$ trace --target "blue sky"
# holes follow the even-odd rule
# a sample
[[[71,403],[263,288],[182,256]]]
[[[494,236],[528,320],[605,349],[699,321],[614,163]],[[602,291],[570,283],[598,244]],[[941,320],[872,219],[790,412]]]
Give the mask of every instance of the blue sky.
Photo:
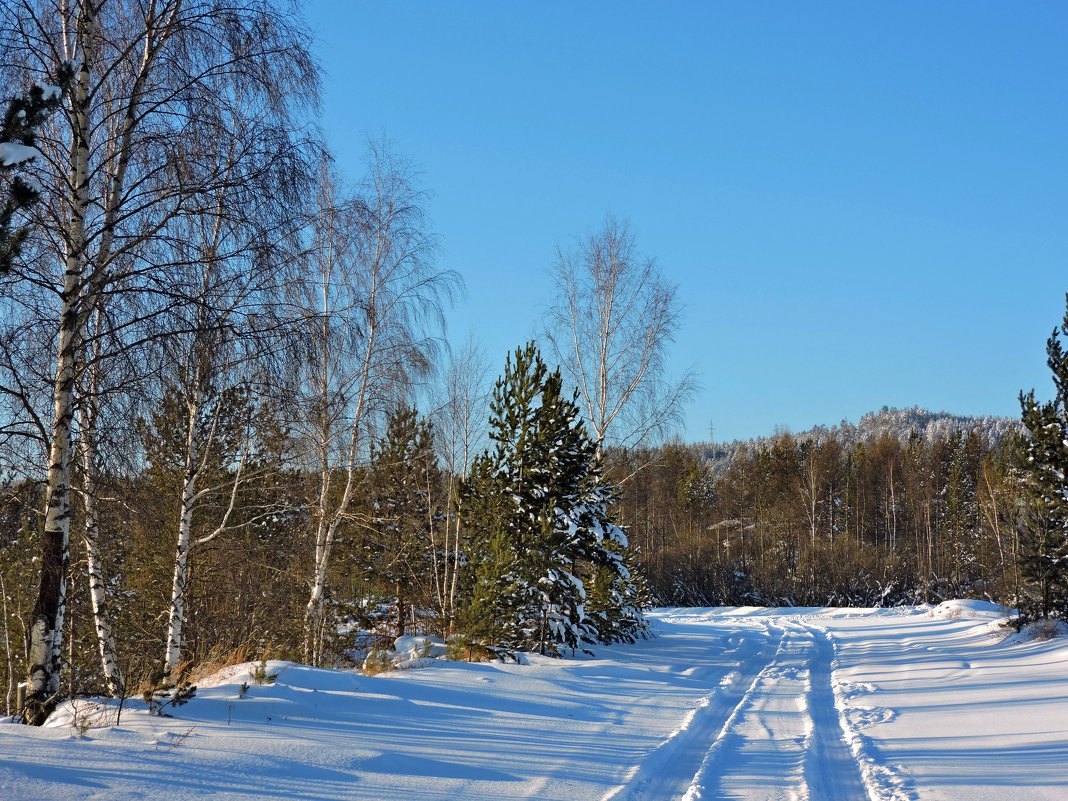
[[[386,137],[423,168],[433,224],[443,243],[442,264],[463,274],[468,296],[450,314],[450,337],[459,343],[472,331],[498,366],[507,351],[532,335],[549,295],[555,249],[596,228],[608,213],[630,220],[643,253],[655,257],[685,303],[683,323],[672,351],[671,370],[697,369],[702,389],[687,409],[684,440],[746,437],[852,419],[878,407],[919,405],[964,414],[1018,414],[1017,394],[1022,387],[1050,396],[1044,341],[1063,315],[1068,265],[1068,4],[1057,2],[752,2],[473,3],[310,0],[308,10],[326,75],[324,129],[344,171],[359,176],[366,137]]]

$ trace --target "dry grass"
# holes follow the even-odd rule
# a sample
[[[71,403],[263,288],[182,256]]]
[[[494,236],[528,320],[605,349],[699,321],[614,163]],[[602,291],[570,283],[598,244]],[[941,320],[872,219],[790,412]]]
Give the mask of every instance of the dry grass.
[[[1056,620],[1045,619],[1037,621],[1029,626],[1029,635],[1032,640],[1037,641],[1044,641],[1053,639],[1059,636],[1061,632],[1061,627]]]
[[[447,644],[445,658],[455,661],[482,662],[498,660],[498,655],[484,646],[459,639],[453,639]]]
[[[226,649],[220,646],[213,647],[204,659],[197,663],[190,663],[181,667],[178,673],[179,677],[186,677],[189,682],[194,684],[228,667],[252,661],[249,644],[243,644],[235,648]]]
[[[362,665],[362,670],[365,675],[374,675],[393,670],[394,666],[390,652],[384,649],[375,647],[371,649],[368,653]]]

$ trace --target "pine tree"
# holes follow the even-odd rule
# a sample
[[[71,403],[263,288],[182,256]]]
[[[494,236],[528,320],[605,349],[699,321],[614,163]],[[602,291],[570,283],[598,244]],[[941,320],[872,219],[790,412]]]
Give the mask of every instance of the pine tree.
[[[587,435],[574,399],[565,399],[559,370],[550,372],[532,342],[508,358],[504,375],[496,384],[491,404],[490,437],[495,447],[477,460],[464,490],[465,523],[473,538],[466,575],[469,598],[464,618],[468,633],[491,644],[555,654],[593,642],[624,639],[642,625],[630,572],[625,563],[626,537],[607,513],[615,492],[602,476],[594,442]],[[599,615],[591,616],[586,609],[587,595],[583,576],[596,575],[607,589],[601,593]]]
[[[1021,617],[1029,618],[1065,617],[1068,613],[1068,358],[1059,336],[1068,336],[1068,310],[1059,331],[1055,328],[1047,343],[1047,363],[1052,372],[1056,392],[1051,402],[1037,403],[1033,390],[1020,396],[1023,423],[1029,434],[1025,443],[1022,474],[1028,505],[1020,539],[1020,573],[1030,588],[1020,600]]]
[[[491,402],[490,437],[495,446],[475,460],[470,476],[463,489],[465,529],[472,535],[464,578],[466,603],[462,615],[462,627],[469,636],[483,643],[513,648],[528,648],[535,634],[538,604],[536,565],[544,504],[534,488],[543,481],[533,441],[536,436],[535,417],[546,368],[531,345],[516,351],[514,365],[509,355],[504,374],[497,382]]]
[[[459,631],[463,638],[482,645],[503,645],[507,647],[520,647],[525,641],[523,626],[525,618],[521,613],[527,584],[522,574],[521,560],[508,533],[506,522],[511,505],[487,467],[489,456],[483,456],[474,466],[471,478],[464,487],[468,505],[464,507],[464,516],[473,534],[461,577],[464,584],[459,607]]]
[[[440,485],[440,473],[435,460],[432,426],[428,420],[421,419],[414,408],[401,406],[390,415],[385,437],[372,448],[371,461],[373,541],[366,544],[366,563],[370,580],[395,598],[394,615],[397,636],[404,636],[407,619],[413,604],[429,599],[430,592],[418,586],[430,573],[431,549],[429,527],[438,525],[442,518],[435,501]]]
[[[25,162],[36,158],[39,154],[35,147],[37,129],[52,112],[61,105],[63,94],[73,77],[73,66],[64,64],[56,78],[58,86],[36,84],[25,93],[10,100],[0,128],[0,173],[14,172]],[[40,196],[40,189],[23,175],[15,173],[6,188],[6,196],[0,208],[0,275],[9,272],[14,261],[18,257],[27,232],[25,228],[15,226],[16,216],[24,213],[36,203]]]

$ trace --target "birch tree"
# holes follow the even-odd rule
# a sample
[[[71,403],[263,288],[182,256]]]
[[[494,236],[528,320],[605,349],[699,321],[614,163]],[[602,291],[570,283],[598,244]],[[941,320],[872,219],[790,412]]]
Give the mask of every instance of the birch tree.
[[[217,81],[217,100],[210,112],[213,122],[208,139],[192,142],[180,167],[181,179],[200,184],[199,173],[219,177],[212,192],[202,194],[173,224],[167,246],[179,267],[174,272],[184,304],[175,311],[166,357],[184,405],[183,428],[185,435],[176,549],[163,664],[165,675],[173,678],[181,660],[190,551],[210,542],[233,528],[235,508],[247,484],[260,476],[249,462],[257,433],[250,416],[237,445],[223,456],[233,464],[216,465],[219,423],[228,413],[226,397],[256,391],[264,376],[281,370],[272,358],[281,350],[292,323],[284,298],[284,272],[280,262],[296,240],[310,185],[312,143],[299,143],[288,129],[286,117],[272,112],[273,100],[228,75]],[[194,518],[208,502],[217,504],[216,523],[206,534],[194,536]],[[241,526],[273,514],[272,509],[257,509],[252,517],[241,515]],[[221,483],[204,480],[223,467]],[[248,401],[250,415],[257,401]]]
[[[323,660],[325,643],[326,604],[330,559],[342,525],[355,523],[353,503],[367,458],[371,436],[387,411],[417,381],[428,374],[444,323],[442,309],[459,282],[456,274],[434,267],[435,239],[428,231],[422,204],[426,199],[416,184],[413,166],[393,156],[383,145],[371,144],[368,175],[353,195],[344,193],[325,169],[318,215],[309,222],[309,243],[298,289],[308,332],[298,379],[306,426],[304,434],[318,483],[311,506],[313,555],[304,623],[304,660],[316,665]]]
[[[99,508],[100,458],[98,421],[100,406],[99,396],[101,367],[100,360],[103,339],[98,335],[93,337],[92,350],[86,356],[87,367],[82,376],[86,383],[78,409],[82,468],[82,489],[86,567],[97,645],[107,689],[112,696],[121,697],[126,688],[119,664],[118,652],[112,635],[106,588],[106,582],[100,550],[100,512]],[[103,316],[99,306],[93,316],[93,328],[99,333]]]
[[[678,328],[680,311],[676,287],[664,279],[655,261],[639,254],[630,226],[609,216],[598,231],[581,240],[573,251],[558,251],[555,273],[555,294],[547,316],[546,336],[553,356],[579,391],[581,407],[600,455],[606,445],[634,448],[665,432],[681,417],[682,407],[696,387],[691,371],[674,383],[664,379],[668,349]]]
[[[271,109],[287,115],[314,98],[314,72],[300,20],[266,0],[208,2],[204,0],[18,0],[0,33],[4,51],[13,54],[4,66],[5,77],[23,84],[27,75],[54,72],[61,64],[74,63],[74,76],[64,112],[48,119],[36,143],[48,172],[47,195],[35,209],[44,232],[19,275],[25,285],[54,297],[55,311],[49,321],[55,333],[41,581],[31,629],[28,722],[42,723],[58,697],[71,519],[71,467],[75,449],[76,394],[93,309],[117,293],[153,292],[163,307],[180,303],[171,293],[170,278],[153,245],[168,222],[217,183],[218,176],[201,173],[202,184],[179,181],[178,161],[188,156],[191,133],[202,141],[204,112],[218,101],[216,80],[221,74],[242,82]]]
[[[489,368],[485,353],[473,339],[469,339],[461,349],[451,355],[441,371],[437,395],[440,401],[434,415],[438,451],[442,456],[447,485],[446,490],[448,508],[440,538],[438,528],[430,525],[433,589],[443,633],[452,633],[456,624],[457,592],[463,557],[463,515],[461,486],[467,481],[469,470],[476,453],[481,451],[485,443],[489,396],[488,378]]]

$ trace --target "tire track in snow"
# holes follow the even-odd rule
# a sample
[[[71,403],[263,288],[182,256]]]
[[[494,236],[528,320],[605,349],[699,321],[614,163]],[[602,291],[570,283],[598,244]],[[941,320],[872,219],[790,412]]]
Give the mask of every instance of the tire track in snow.
[[[810,684],[807,703],[811,726],[810,734],[805,743],[805,757],[804,774],[810,797],[814,801],[862,801],[873,798],[862,776],[862,769],[854,755],[847,737],[848,728],[837,706],[832,681],[834,648],[826,632],[804,626],[812,642],[809,670]]]
[[[821,658],[826,660],[828,681],[832,692],[834,709],[842,735],[843,742],[850,751],[869,801],[914,801],[916,795],[909,789],[907,781],[900,775],[900,765],[895,769],[884,763],[877,747],[872,743],[871,738],[861,733],[860,728],[851,722],[848,688],[834,677],[834,672],[838,667],[837,650],[833,639],[825,628],[806,626],[813,634],[817,647],[821,649]],[[820,796],[816,795],[812,801],[820,801]]]
[[[876,746],[851,721],[847,687],[836,680],[837,659],[835,643],[826,630],[799,619],[781,619],[743,636],[737,655],[741,669],[725,676],[719,687],[706,694],[680,727],[636,767],[626,783],[604,796],[602,801],[644,801],[678,798],[688,801],[719,799],[790,799],[794,801],[915,801],[899,772],[883,762]]]
[[[782,633],[775,656],[760,672],[724,724],[715,741],[710,743],[706,755],[683,797],[684,801],[725,798],[768,799],[808,799],[803,768],[803,744],[811,729],[805,702],[808,683],[807,658],[811,648],[808,638],[796,636],[796,632],[788,630]]]
[[[710,743],[714,742],[737,714],[739,707],[746,703],[763,674],[775,661],[782,646],[783,632],[766,625],[762,631],[756,630],[742,638],[737,655],[740,669],[727,674],[718,686],[705,695],[679,728],[666,739],[635,768],[624,784],[605,795],[601,801],[659,801],[679,797],[686,793],[708,752]],[[774,646],[773,657],[766,657]]]

